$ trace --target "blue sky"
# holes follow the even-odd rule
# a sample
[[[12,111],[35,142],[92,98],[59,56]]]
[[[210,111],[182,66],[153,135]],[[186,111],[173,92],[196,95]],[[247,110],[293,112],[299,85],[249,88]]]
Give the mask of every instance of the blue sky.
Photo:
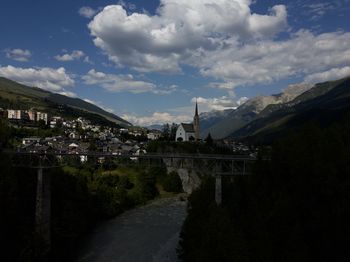
[[[350,75],[350,0],[327,1],[317,0],[294,1],[208,0],[151,0],[143,1],[71,0],[49,1],[2,0],[0,12],[0,75],[28,85],[35,86],[51,91],[81,98],[96,104],[123,117],[136,124],[145,125],[158,123],[187,121],[192,118],[194,97],[198,97],[200,111],[220,110],[235,107],[251,97],[277,93],[291,84],[306,82],[314,83],[338,78]]]

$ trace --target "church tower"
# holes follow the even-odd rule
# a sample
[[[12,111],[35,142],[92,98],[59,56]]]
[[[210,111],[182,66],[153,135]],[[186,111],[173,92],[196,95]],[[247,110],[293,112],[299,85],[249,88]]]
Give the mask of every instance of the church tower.
[[[195,140],[198,141],[200,140],[200,127],[198,111],[198,106],[197,101],[196,99],[195,113],[193,121],[193,125],[195,136]]]

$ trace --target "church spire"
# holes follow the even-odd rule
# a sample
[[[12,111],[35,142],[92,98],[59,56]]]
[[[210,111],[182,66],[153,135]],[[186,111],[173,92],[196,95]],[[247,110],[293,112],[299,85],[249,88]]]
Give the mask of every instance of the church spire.
[[[200,127],[198,111],[198,107],[197,98],[196,100],[195,113],[193,121],[193,126],[195,134],[195,140],[198,141],[200,140]]]

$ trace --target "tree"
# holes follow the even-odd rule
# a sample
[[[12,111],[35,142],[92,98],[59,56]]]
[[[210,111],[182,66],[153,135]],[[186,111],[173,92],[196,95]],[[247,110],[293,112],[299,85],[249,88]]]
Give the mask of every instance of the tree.
[[[7,124],[4,120],[0,120],[0,149],[6,146],[9,140],[10,132]]]
[[[172,122],[170,133],[170,140],[173,141],[174,141],[176,137],[176,133],[178,126],[177,124],[173,123]]]
[[[163,183],[163,187],[165,191],[170,192],[179,193],[183,191],[182,182],[177,172],[175,170],[167,175],[166,176]]]
[[[47,126],[45,121],[41,119],[38,121],[38,127],[41,129],[47,129]]]
[[[168,123],[166,124],[164,124],[163,127],[162,134],[165,139],[169,139],[170,133],[170,128]]]
[[[207,145],[211,146],[213,144],[213,140],[210,133],[209,133],[205,140],[207,144]]]

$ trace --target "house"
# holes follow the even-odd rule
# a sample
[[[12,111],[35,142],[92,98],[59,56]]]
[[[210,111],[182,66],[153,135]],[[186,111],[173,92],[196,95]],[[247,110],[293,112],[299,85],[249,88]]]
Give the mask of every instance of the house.
[[[36,137],[31,137],[27,138],[23,138],[22,140],[22,144],[24,145],[35,144],[40,143],[41,139],[42,138]]]
[[[161,136],[161,132],[154,131],[156,132],[151,132],[147,134],[147,138],[150,140],[158,140]]]
[[[181,142],[182,141],[199,141],[200,139],[200,134],[199,136],[200,130],[199,122],[198,107],[197,103],[196,101],[194,120],[193,118],[193,123],[181,123],[178,127],[176,133],[175,141]]]
[[[72,132],[70,132],[68,136],[70,139],[78,139],[80,137],[78,133],[74,131]]]

